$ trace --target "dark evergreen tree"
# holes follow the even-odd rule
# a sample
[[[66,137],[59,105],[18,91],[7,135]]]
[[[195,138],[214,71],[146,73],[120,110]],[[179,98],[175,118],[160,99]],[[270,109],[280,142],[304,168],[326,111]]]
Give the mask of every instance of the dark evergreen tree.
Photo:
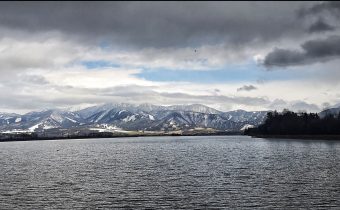
[[[332,115],[328,115],[323,118],[320,118],[317,113],[308,113],[304,112],[296,113],[286,109],[281,113],[276,112],[278,111],[269,112],[266,119],[264,123],[256,128],[250,128],[245,131],[245,135],[254,135],[258,134],[269,135],[340,135],[340,112],[337,116]]]

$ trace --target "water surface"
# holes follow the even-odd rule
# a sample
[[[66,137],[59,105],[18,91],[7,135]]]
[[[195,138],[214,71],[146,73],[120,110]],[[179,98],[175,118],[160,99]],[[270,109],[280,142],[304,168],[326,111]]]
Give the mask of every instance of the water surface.
[[[209,208],[252,209],[256,208],[273,209],[305,208],[324,209],[340,209],[340,142],[316,140],[276,140],[254,139],[243,136],[206,136],[202,137],[146,137],[102,139],[37,141],[23,142],[0,142],[0,209],[40,209],[129,208],[162,208],[175,209],[182,208]]]

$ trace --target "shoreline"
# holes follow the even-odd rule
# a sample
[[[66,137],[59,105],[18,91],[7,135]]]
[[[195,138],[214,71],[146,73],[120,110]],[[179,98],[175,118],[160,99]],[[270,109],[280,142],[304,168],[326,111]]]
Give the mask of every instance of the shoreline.
[[[340,135],[248,135],[251,136],[252,138],[256,138],[273,139],[290,139],[307,140],[340,140]]]
[[[212,133],[187,133],[183,134],[173,133],[165,133],[161,134],[157,133],[153,134],[130,134],[110,135],[98,135],[80,136],[48,137],[39,137],[29,138],[31,137],[23,138],[15,137],[7,139],[0,139],[0,143],[3,142],[7,142],[28,141],[38,141],[59,140],[63,140],[84,139],[96,139],[115,138],[119,138],[140,137],[148,137],[177,136],[226,136],[243,135],[242,133],[236,132],[216,132]]]

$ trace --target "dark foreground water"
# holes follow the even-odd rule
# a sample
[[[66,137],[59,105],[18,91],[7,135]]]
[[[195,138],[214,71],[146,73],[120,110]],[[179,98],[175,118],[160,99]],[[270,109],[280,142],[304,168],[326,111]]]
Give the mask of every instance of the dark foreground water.
[[[256,208],[279,209],[301,208],[308,209],[340,209],[340,141],[265,140],[239,136],[208,136],[204,137],[148,137],[103,139],[39,141],[23,142],[0,142],[0,209],[85,209],[105,208],[109,209],[122,208],[167,208],[171,209],[186,208],[209,208],[252,209]]]

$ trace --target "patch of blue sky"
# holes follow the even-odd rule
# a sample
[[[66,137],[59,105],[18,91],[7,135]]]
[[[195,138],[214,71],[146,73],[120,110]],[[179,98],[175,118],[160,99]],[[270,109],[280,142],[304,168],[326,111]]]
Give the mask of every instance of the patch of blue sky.
[[[270,81],[271,80],[292,80],[300,78],[304,75],[298,71],[280,70],[274,70],[268,71],[263,67],[259,66],[254,63],[250,63],[245,65],[230,65],[220,69],[201,71],[182,70],[162,69],[145,69],[140,73],[135,76],[151,81],[165,81],[169,82],[171,81],[192,82],[207,83],[242,82],[256,82],[260,80]]]
[[[85,66],[88,69],[98,69],[111,67],[116,68],[121,66],[118,64],[112,63],[107,61],[99,60],[95,60],[93,61],[84,61],[80,63]]]
[[[102,41],[99,43],[99,47],[103,50],[109,50],[111,47],[110,43],[107,41]]]

